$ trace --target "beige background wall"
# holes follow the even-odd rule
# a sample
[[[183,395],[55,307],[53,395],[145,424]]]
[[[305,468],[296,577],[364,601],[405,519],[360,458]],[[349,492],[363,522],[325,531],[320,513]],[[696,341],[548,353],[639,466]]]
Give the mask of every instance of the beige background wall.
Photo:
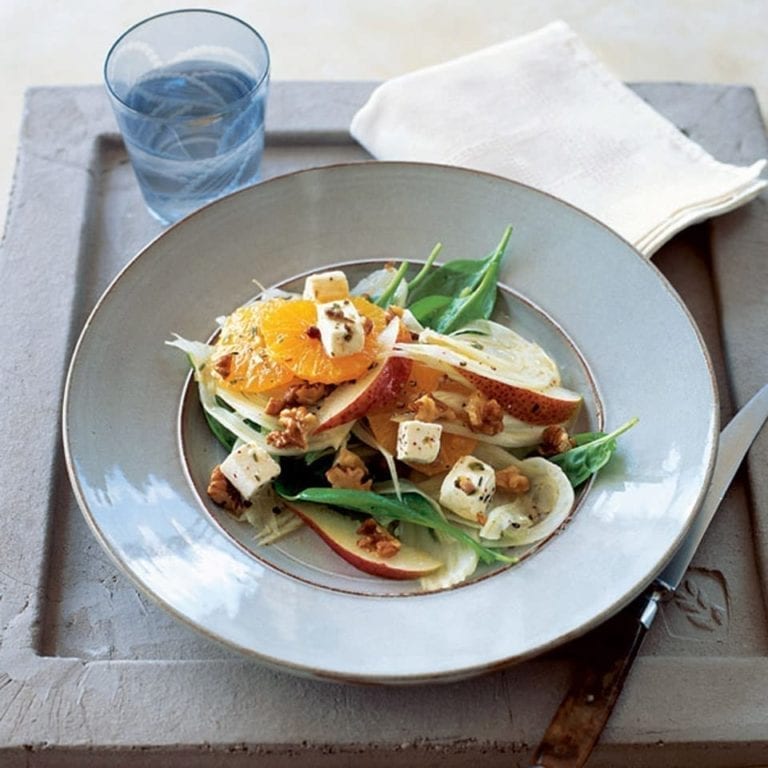
[[[131,24],[152,13],[182,7],[211,7],[238,15],[262,31],[271,47],[275,79],[383,79],[525,33],[559,17],[565,19],[623,80],[667,80],[745,83],[755,86],[765,115],[768,110],[768,43],[764,34],[768,23],[768,0],[489,0],[233,0],[229,2],[163,2],[151,0],[0,0],[0,69],[4,75],[0,93],[0,204],[4,211],[11,182],[25,87],[43,84],[87,84],[100,82],[102,61],[113,39]]]

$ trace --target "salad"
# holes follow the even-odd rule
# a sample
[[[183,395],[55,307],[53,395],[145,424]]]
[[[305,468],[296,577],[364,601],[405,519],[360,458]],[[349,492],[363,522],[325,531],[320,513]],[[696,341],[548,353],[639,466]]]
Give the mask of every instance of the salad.
[[[347,562],[368,574],[391,579],[418,579],[424,591],[460,584],[482,567],[506,566],[557,531],[572,513],[577,488],[608,462],[616,447],[616,438],[636,422],[634,418],[611,433],[570,433],[582,403],[581,395],[563,386],[556,361],[536,343],[492,320],[499,272],[512,231],[507,227],[497,247],[486,258],[453,260],[436,267],[439,244],[418,271],[405,262],[385,265],[351,287],[345,273],[336,269],[307,277],[302,295],[271,289],[219,320],[219,332],[209,344],[177,337],[169,343],[186,353],[192,366],[203,412],[212,432],[228,453],[212,470],[206,492],[215,503],[254,527],[256,543],[267,545],[306,525]]]

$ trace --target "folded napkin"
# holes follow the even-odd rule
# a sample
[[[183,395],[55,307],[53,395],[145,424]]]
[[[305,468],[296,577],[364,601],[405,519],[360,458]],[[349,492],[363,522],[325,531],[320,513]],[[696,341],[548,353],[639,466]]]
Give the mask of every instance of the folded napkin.
[[[767,160],[743,168],[718,162],[614,77],[565,23],[557,21],[533,33],[442,64],[398,77],[378,87],[351,123],[351,133],[376,159],[418,161],[462,166],[497,174],[540,188],[583,209],[612,228],[648,256],[685,226],[733,209],[754,197],[767,185],[759,176]]]

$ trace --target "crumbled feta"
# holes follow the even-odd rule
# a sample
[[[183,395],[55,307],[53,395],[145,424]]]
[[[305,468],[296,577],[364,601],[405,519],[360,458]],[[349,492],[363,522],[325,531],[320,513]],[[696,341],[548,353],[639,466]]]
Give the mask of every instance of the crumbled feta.
[[[349,297],[349,287],[346,275],[341,271],[330,271],[328,272],[307,276],[303,294],[303,298],[321,303],[344,299]]]
[[[434,461],[439,454],[441,437],[443,428],[440,424],[414,420],[402,421],[398,426],[397,443],[397,456],[398,460],[420,463],[429,463]]]
[[[456,514],[466,519],[484,523],[486,519],[485,514],[496,490],[495,472],[492,467],[471,455],[467,455],[459,459],[445,477],[441,486],[439,500],[440,504]]]
[[[352,302],[348,299],[319,304],[317,308],[317,327],[324,350],[329,357],[341,357],[359,352],[363,349],[365,340],[365,333],[363,320]]]
[[[245,499],[250,501],[260,489],[280,474],[280,466],[262,447],[255,443],[247,443],[233,450],[220,466],[221,471]]]

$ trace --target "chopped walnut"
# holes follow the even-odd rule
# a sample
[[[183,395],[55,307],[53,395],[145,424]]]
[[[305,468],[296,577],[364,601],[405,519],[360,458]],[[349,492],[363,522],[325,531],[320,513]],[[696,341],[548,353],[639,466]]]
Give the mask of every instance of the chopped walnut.
[[[435,422],[440,416],[440,409],[437,402],[430,395],[426,394],[409,404],[409,410],[413,412],[416,420],[427,422]]]
[[[358,455],[344,447],[339,452],[333,465],[324,475],[333,488],[338,488],[358,490],[370,490],[372,482],[365,464]]]
[[[380,525],[372,518],[368,518],[359,526],[356,532],[361,535],[356,543],[358,547],[369,552],[374,553],[384,558],[390,558],[397,554],[401,547],[401,542]]]
[[[250,506],[250,502],[244,499],[240,493],[223,473],[217,464],[212,471],[207,488],[207,492],[210,498],[218,505],[222,507],[237,517],[240,517],[246,508]]]
[[[503,409],[495,399],[489,399],[479,392],[473,392],[465,407],[470,427],[474,431],[489,435],[495,435],[503,430]]]
[[[333,390],[333,386],[321,383],[301,382],[290,386],[281,397],[270,397],[265,410],[266,414],[274,416],[279,414],[285,408],[304,405],[315,405]]]
[[[230,376],[234,359],[234,355],[237,353],[225,353],[216,359],[214,366],[214,369],[221,378],[226,379]]]
[[[268,444],[278,449],[296,447],[303,449],[307,448],[307,436],[317,424],[317,416],[306,409],[305,405],[281,410],[278,417],[278,421],[282,429],[273,431],[267,434],[266,439]]]
[[[503,469],[496,471],[495,476],[497,489],[502,489],[510,492],[514,494],[522,494],[528,492],[530,488],[530,483],[529,478],[514,465],[511,465]]]
[[[368,336],[372,332],[374,328],[374,324],[371,318],[364,316],[362,320],[363,325],[363,329],[364,335]]]
[[[287,404],[284,396],[280,397],[270,397],[264,410],[265,414],[271,416],[277,416],[285,408]]]
[[[461,489],[465,494],[470,495],[474,494],[478,489],[477,485],[467,476],[462,475],[457,477],[454,483],[455,487]]]
[[[540,454],[544,456],[552,456],[566,451],[573,447],[573,444],[566,429],[558,425],[554,425],[548,427],[543,431],[541,441],[538,449]]]

